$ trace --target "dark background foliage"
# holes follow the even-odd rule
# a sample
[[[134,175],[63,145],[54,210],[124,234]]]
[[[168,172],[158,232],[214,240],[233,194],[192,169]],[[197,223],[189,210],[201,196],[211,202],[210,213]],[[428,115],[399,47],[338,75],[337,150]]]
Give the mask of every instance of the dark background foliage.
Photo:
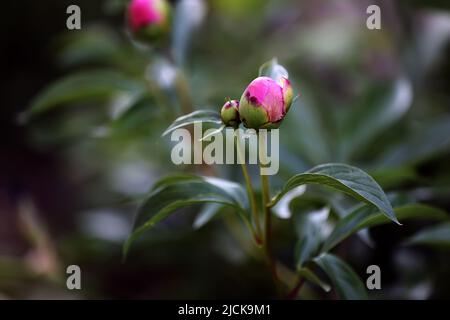
[[[152,100],[144,103],[136,117],[119,124],[116,135],[102,139],[93,138],[89,133],[105,124],[112,100],[120,100],[120,93],[94,99],[67,101],[23,125],[20,116],[49,84],[71,73],[102,68],[121,70],[128,78],[146,83],[143,76],[149,57],[131,43],[124,30],[123,1],[8,1],[2,4],[1,52],[0,61],[2,73],[0,123],[0,298],[231,298],[270,297],[274,294],[267,271],[257,262],[248,257],[238,241],[224,226],[240,230],[233,219],[217,219],[194,233],[191,224],[198,207],[170,219],[136,246],[126,263],[121,263],[121,246],[130,229],[139,198],[158,177],[181,169],[169,163],[167,142],[159,136],[170,121],[160,122],[164,110]],[[324,162],[346,162],[367,169],[388,192],[450,211],[450,189],[449,44],[449,6],[446,1],[377,1],[382,8],[383,30],[372,33],[364,28],[366,1],[325,1],[208,1],[208,12],[200,28],[194,34],[184,63],[195,106],[218,109],[226,97],[238,98],[246,84],[254,77],[260,64],[275,55],[288,67],[295,86],[302,98],[289,115],[283,128],[284,160],[280,176],[272,181],[277,188],[286,177]],[[370,235],[375,246],[371,248],[357,236],[352,236],[336,248],[335,252],[348,261],[364,280],[367,265],[378,264],[382,271],[382,291],[372,292],[370,297],[416,299],[450,297],[448,241],[442,246],[404,246],[403,241],[433,222],[411,222],[400,228],[393,224],[371,228]],[[291,262],[295,235],[292,220],[276,219],[275,237],[278,242],[278,254],[287,264]],[[83,290],[74,293],[65,289],[65,266],[79,264],[83,273]],[[71,3],[82,7],[82,30],[67,32],[65,10]],[[325,294],[316,287],[307,285],[301,294],[306,298],[335,298],[334,293]],[[389,99],[391,93],[405,99],[405,78],[414,98],[402,113],[402,104]],[[241,177],[237,168],[216,168],[225,176],[238,181]],[[90,34],[106,46],[99,47],[79,40]]]

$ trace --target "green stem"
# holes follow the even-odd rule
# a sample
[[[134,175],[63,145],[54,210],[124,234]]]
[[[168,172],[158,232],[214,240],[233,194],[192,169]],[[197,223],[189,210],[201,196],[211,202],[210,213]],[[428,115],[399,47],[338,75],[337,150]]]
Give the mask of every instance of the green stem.
[[[294,288],[288,293],[286,298],[290,300],[296,299],[299,294],[299,292],[303,285],[305,281],[305,279],[299,276],[296,284]]]
[[[148,87],[150,92],[161,109],[163,115],[169,123],[173,121],[174,119],[173,114],[175,113],[173,112],[174,108],[168,100],[166,96],[162,91],[153,81],[149,80],[148,83],[149,81]]]
[[[240,161],[243,174],[245,180],[247,193],[251,207],[252,215],[255,229],[254,233],[254,237],[257,244],[260,245],[262,244],[262,235],[260,223],[259,218],[259,214],[258,209],[256,203],[256,199],[250,176],[248,172],[247,166],[245,162],[245,158],[241,151],[241,144],[240,140],[241,138],[239,133],[239,129],[237,129],[236,142],[236,147],[238,156]]]
[[[181,110],[183,114],[187,114],[193,112],[194,110],[190,94],[189,93],[189,88],[186,77],[184,73],[181,69],[177,69],[177,74],[175,80],[175,87],[178,93],[178,97],[180,102],[181,108]]]
[[[268,177],[265,175],[260,175],[261,179],[262,193],[262,199],[264,211],[264,238],[263,247],[269,267],[274,279],[274,280],[278,280],[277,272],[276,268],[271,251],[271,211],[267,204],[270,199],[269,190],[269,186]]]
[[[267,142],[267,138],[266,134],[258,134],[259,148],[259,158],[260,174],[262,193],[262,203],[264,215],[264,238],[263,247],[264,251],[270,271],[276,284],[278,283],[278,278],[276,264],[273,258],[271,251],[271,211],[269,206],[270,200],[270,190],[268,176],[261,173],[262,168],[267,165],[267,147],[266,149]]]
[[[186,114],[193,112],[194,110],[191,97],[190,95],[188,82],[184,71],[181,66],[177,64],[175,60],[170,47],[166,47],[160,52],[163,57],[165,57],[171,65],[175,69],[176,73],[174,81],[174,87],[176,91],[180,105],[181,113]]]

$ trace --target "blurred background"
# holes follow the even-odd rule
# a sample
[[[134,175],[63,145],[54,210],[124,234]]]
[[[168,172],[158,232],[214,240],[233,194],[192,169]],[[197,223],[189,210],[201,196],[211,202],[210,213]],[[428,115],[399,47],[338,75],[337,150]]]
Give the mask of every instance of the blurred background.
[[[48,299],[121,298],[265,298],[274,296],[270,278],[262,265],[250,257],[239,236],[240,226],[226,213],[203,226],[193,223],[200,208],[194,207],[167,220],[134,246],[127,260],[122,264],[122,244],[130,232],[137,206],[155,181],[166,174],[184,170],[170,162],[170,140],[160,137],[165,128],[190,105],[195,109],[219,109],[227,97],[239,98],[246,85],[257,76],[258,66],[275,56],[289,71],[291,80],[300,97],[286,118],[281,131],[281,171],[272,181],[274,191],[289,176],[325,162],[342,162],[359,166],[370,173],[391,196],[428,204],[450,212],[450,4],[446,1],[410,1],[190,0],[170,1],[174,9],[172,33],[162,49],[149,49],[131,40],[125,28],[124,13],[127,1],[117,0],[88,1],[72,0],[3,2],[1,66],[0,151],[0,298]],[[373,299],[423,299],[450,298],[450,228],[443,228],[439,240],[404,246],[404,240],[434,223],[424,220],[399,227],[392,225],[378,226],[363,235],[352,236],[335,249],[365,280],[367,265],[378,264],[382,272],[382,290],[369,293]],[[292,221],[281,216],[274,221],[277,256],[290,265],[296,237]],[[306,189],[313,207],[331,203],[335,215],[348,200],[330,192],[329,197],[317,199],[315,187]],[[82,268],[82,290],[69,291],[66,287],[66,266],[76,264]],[[82,30],[66,29],[66,8],[73,3],[81,7]],[[368,30],[366,8],[373,3],[381,7],[381,30]],[[334,299],[335,295],[306,284],[300,297],[314,299]],[[239,169],[231,165],[214,168],[219,175],[239,182],[242,178]],[[185,96],[176,95],[179,84],[174,79],[179,70],[183,71]],[[302,206],[293,207],[291,214],[301,214]]]

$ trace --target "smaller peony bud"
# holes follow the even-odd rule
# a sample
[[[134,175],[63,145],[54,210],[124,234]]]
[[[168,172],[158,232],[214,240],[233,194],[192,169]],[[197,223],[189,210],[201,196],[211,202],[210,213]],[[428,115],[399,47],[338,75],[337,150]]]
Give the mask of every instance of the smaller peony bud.
[[[288,80],[284,78],[281,80],[281,84],[268,77],[258,77],[249,84],[241,97],[239,109],[240,118],[246,127],[256,129],[264,128],[268,129],[277,128],[285,116],[292,102],[293,93],[292,88]]]
[[[129,5],[127,14],[128,26],[133,36],[137,39],[146,42],[154,42],[160,39],[162,35],[166,34],[169,30],[169,15],[170,7],[166,0],[132,0]]]
[[[240,123],[239,110],[238,112],[239,106],[239,101],[235,100],[228,100],[223,106],[221,110],[221,118],[223,122],[226,126],[233,127],[238,127]]]

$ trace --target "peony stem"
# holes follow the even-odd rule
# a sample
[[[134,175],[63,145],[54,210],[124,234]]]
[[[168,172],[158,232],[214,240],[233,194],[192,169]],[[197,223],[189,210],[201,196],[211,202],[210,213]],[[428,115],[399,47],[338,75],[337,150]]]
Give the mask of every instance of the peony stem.
[[[244,155],[242,154],[241,145],[240,138],[241,140],[239,128],[236,135],[236,144],[237,154],[240,160],[241,166],[245,181],[247,193],[251,207],[252,215],[254,221],[254,225],[255,229],[253,232],[255,240],[258,245],[262,245],[262,235],[260,223],[259,218],[259,214],[258,209],[256,203],[256,199],[250,176],[249,175]]]
[[[259,149],[259,158],[260,174],[262,193],[262,203],[264,215],[264,238],[263,247],[264,251],[270,271],[276,284],[277,284],[278,280],[277,269],[271,251],[271,211],[269,207],[270,198],[270,194],[269,181],[268,176],[263,174],[261,170],[267,163],[267,133],[265,132],[264,134],[258,133]]]
[[[193,112],[194,110],[189,92],[189,89],[186,77],[184,73],[181,69],[177,69],[177,74],[175,80],[175,86],[178,93],[179,98],[181,107],[181,110],[183,114],[187,114]]]
[[[262,199],[264,211],[264,238],[263,247],[269,267],[272,274],[274,278],[274,280],[278,280],[277,272],[275,263],[274,263],[271,251],[271,210],[267,205],[270,199],[269,190],[269,186],[268,177],[265,175],[260,175],[261,179],[262,193]]]
[[[290,300],[296,299],[298,295],[300,290],[305,282],[305,279],[301,277],[299,277],[295,286],[292,290],[288,293],[286,298]]]

